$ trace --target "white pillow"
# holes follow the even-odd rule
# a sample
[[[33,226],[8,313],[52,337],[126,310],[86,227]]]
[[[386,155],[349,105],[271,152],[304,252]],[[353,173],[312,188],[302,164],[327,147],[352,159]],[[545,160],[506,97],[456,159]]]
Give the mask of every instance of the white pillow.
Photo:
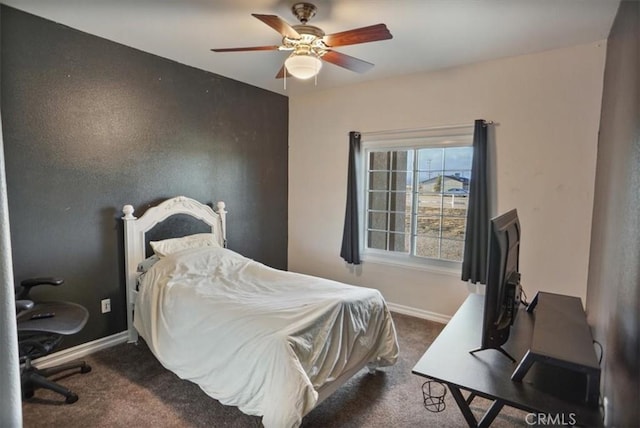
[[[202,233],[200,234],[189,235],[184,237],[168,239],[160,241],[151,241],[150,244],[155,253],[160,257],[166,256],[182,250],[193,248],[212,247],[221,247],[213,233]]]

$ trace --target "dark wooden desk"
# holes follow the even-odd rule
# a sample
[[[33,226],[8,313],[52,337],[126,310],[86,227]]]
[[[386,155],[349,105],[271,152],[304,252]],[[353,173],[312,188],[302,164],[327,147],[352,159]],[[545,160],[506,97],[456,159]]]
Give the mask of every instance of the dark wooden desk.
[[[517,365],[496,350],[485,350],[472,355],[468,352],[480,346],[484,296],[471,294],[415,366],[411,373],[439,381],[447,385],[467,422],[472,427],[488,427],[505,405],[533,413],[547,415],[580,425],[590,427],[603,426],[602,416],[599,409],[587,406],[584,402],[584,391],[587,386],[584,374],[553,365],[535,364],[531,366],[521,382],[512,381],[511,377]],[[535,314],[528,313],[521,307],[508,342],[502,347],[519,362],[531,346]],[[494,402],[479,423],[468,406],[475,396],[490,399]],[[460,390],[470,391],[470,395],[466,399]]]

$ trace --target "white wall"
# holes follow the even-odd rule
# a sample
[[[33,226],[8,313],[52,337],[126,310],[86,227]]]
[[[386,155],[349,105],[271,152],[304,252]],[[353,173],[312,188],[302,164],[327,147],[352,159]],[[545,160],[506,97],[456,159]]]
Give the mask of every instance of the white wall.
[[[0,344],[2,344],[2,352],[0,352],[0,368],[3,396],[0,400],[0,426],[21,426],[22,420],[20,367],[16,318],[14,279],[12,263],[10,229],[7,196],[4,150],[1,122],[0,124],[0,271]]]
[[[289,206],[289,269],[379,289],[390,303],[413,309],[426,317],[451,316],[472,288],[459,280],[461,276],[368,263],[353,270],[339,257],[345,208],[348,141],[348,132],[354,130],[364,132],[469,123],[478,118],[496,121],[492,137],[497,193],[493,215],[517,207],[522,227],[521,268],[523,285],[530,299],[539,290],[579,296],[585,302],[597,147],[606,41],[492,61],[435,72],[384,80],[292,97],[290,101]]]

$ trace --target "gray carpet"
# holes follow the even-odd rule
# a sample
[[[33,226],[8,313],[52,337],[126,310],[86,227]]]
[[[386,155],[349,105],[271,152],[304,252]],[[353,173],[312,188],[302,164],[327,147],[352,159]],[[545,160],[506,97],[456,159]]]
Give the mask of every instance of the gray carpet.
[[[37,390],[33,398],[23,403],[23,415],[24,427],[236,427],[261,427],[260,418],[245,415],[236,408],[222,405],[202,392],[195,384],[182,380],[162,367],[142,341],[139,345],[123,344],[94,354],[85,359],[94,368],[90,373],[68,375],[59,381],[81,396],[79,401],[67,406],[57,395],[45,390]],[[411,374],[411,370],[422,354],[443,328],[441,324],[394,313],[393,317],[399,337],[400,359],[396,365],[372,375],[363,370],[305,417],[302,424],[304,428],[331,427],[465,427],[466,423],[450,394],[446,394],[446,409],[439,413],[432,413],[424,408],[421,387],[425,379]],[[497,428],[526,427],[525,412],[505,407],[491,426]],[[471,406],[478,419],[491,402],[476,398]]]

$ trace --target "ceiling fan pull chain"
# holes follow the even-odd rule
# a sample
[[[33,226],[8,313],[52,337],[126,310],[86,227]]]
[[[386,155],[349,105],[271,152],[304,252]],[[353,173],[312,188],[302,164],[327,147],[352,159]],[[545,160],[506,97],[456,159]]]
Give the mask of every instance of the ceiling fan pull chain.
[[[315,68],[315,76],[314,74],[315,85],[317,88],[318,73],[319,75],[320,68],[318,64],[319,63],[316,63]]]

